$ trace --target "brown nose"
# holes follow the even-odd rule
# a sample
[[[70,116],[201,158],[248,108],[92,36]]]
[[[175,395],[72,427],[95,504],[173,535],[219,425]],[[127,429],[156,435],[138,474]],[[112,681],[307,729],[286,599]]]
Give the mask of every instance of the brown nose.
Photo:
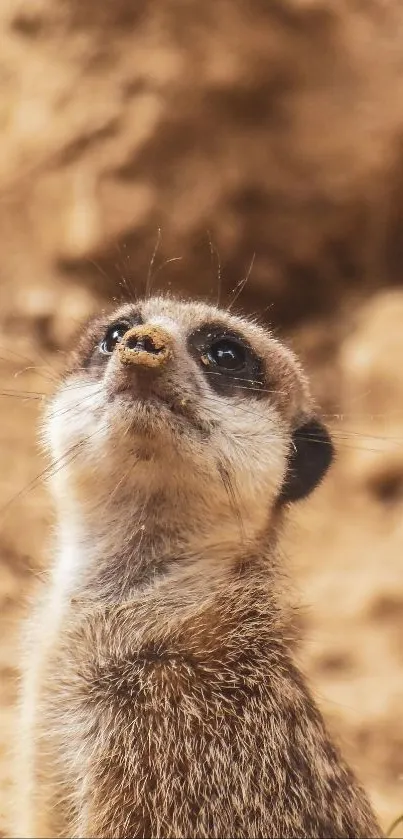
[[[172,338],[168,332],[161,327],[156,325],[143,325],[134,327],[128,331],[118,346],[118,352],[119,358],[122,364],[156,368],[164,365],[172,355]]]

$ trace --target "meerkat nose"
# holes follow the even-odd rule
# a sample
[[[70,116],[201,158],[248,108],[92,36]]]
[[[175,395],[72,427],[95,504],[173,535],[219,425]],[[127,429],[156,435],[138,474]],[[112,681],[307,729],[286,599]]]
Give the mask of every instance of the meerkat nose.
[[[159,326],[155,325],[143,325],[134,327],[128,331],[118,346],[118,355],[122,364],[156,368],[164,365],[172,355],[172,346],[173,342],[172,337],[166,330]]]

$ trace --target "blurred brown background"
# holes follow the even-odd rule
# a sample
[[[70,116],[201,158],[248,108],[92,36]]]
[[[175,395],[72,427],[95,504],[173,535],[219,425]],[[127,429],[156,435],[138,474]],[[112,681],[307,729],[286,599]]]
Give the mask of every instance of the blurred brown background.
[[[0,361],[2,392],[0,420],[0,602],[2,629],[0,640],[0,827],[6,835],[10,792],[10,746],[16,736],[15,685],[19,620],[33,582],[47,564],[53,514],[42,482],[20,493],[47,466],[36,445],[41,393],[50,392],[77,322],[131,285],[142,293],[160,228],[161,238],[154,263],[154,287],[216,298],[221,264],[223,303],[254,264],[238,304],[272,322],[302,355],[312,376],[315,392],[335,436],[339,457],[331,475],[314,497],[291,514],[286,550],[291,560],[305,637],[300,654],[324,713],[367,788],[385,828],[403,809],[403,364],[403,4],[398,0],[59,0],[2,0],[0,7]],[[28,391],[39,393],[36,401],[23,395]]]

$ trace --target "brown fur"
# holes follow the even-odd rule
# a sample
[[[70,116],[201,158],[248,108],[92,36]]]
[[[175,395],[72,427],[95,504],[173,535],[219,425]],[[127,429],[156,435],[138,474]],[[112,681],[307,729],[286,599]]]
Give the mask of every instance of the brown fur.
[[[157,406],[135,401],[144,384],[119,367],[117,353],[101,367],[94,342],[102,338],[92,330],[47,418],[46,433],[55,457],[75,440],[75,459],[60,472],[54,490],[60,518],[59,543],[53,576],[36,618],[24,688],[22,755],[28,742],[20,784],[22,817],[17,826],[24,836],[143,837],[376,837],[382,835],[367,799],[328,736],[321,715],[292,657],[292,622],[283,595],[276,547],[282,515],[278,502],[292,454],[293,432],[313,414],[306,382],[294,357],[262,328],[202,305],[155,299],[140,304],[143,321],[171,331],[172,357],[160,377],[146,381]],[[220,318],[227,330],[237,330],[260,357],[253,385],[233,381],[228,393],[214,394],[201,369],[203,350],[185,342]],[[85,433],[88,426],[102,436],[97,448]],[[86,381],[90,390],[90,406],[85,404]]]

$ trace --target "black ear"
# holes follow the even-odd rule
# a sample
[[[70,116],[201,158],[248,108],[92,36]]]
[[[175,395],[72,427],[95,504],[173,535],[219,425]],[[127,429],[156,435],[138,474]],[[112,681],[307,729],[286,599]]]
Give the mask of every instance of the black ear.
[[[326,473],[333,459],[334,451],[333,445],[327,429],[319,420],[311,419],[298,428],[293,434],[292,447],[290,452],[288,469],[280,496],[280,503],[292,502],[303,498],[311,493],[320,482]]]

